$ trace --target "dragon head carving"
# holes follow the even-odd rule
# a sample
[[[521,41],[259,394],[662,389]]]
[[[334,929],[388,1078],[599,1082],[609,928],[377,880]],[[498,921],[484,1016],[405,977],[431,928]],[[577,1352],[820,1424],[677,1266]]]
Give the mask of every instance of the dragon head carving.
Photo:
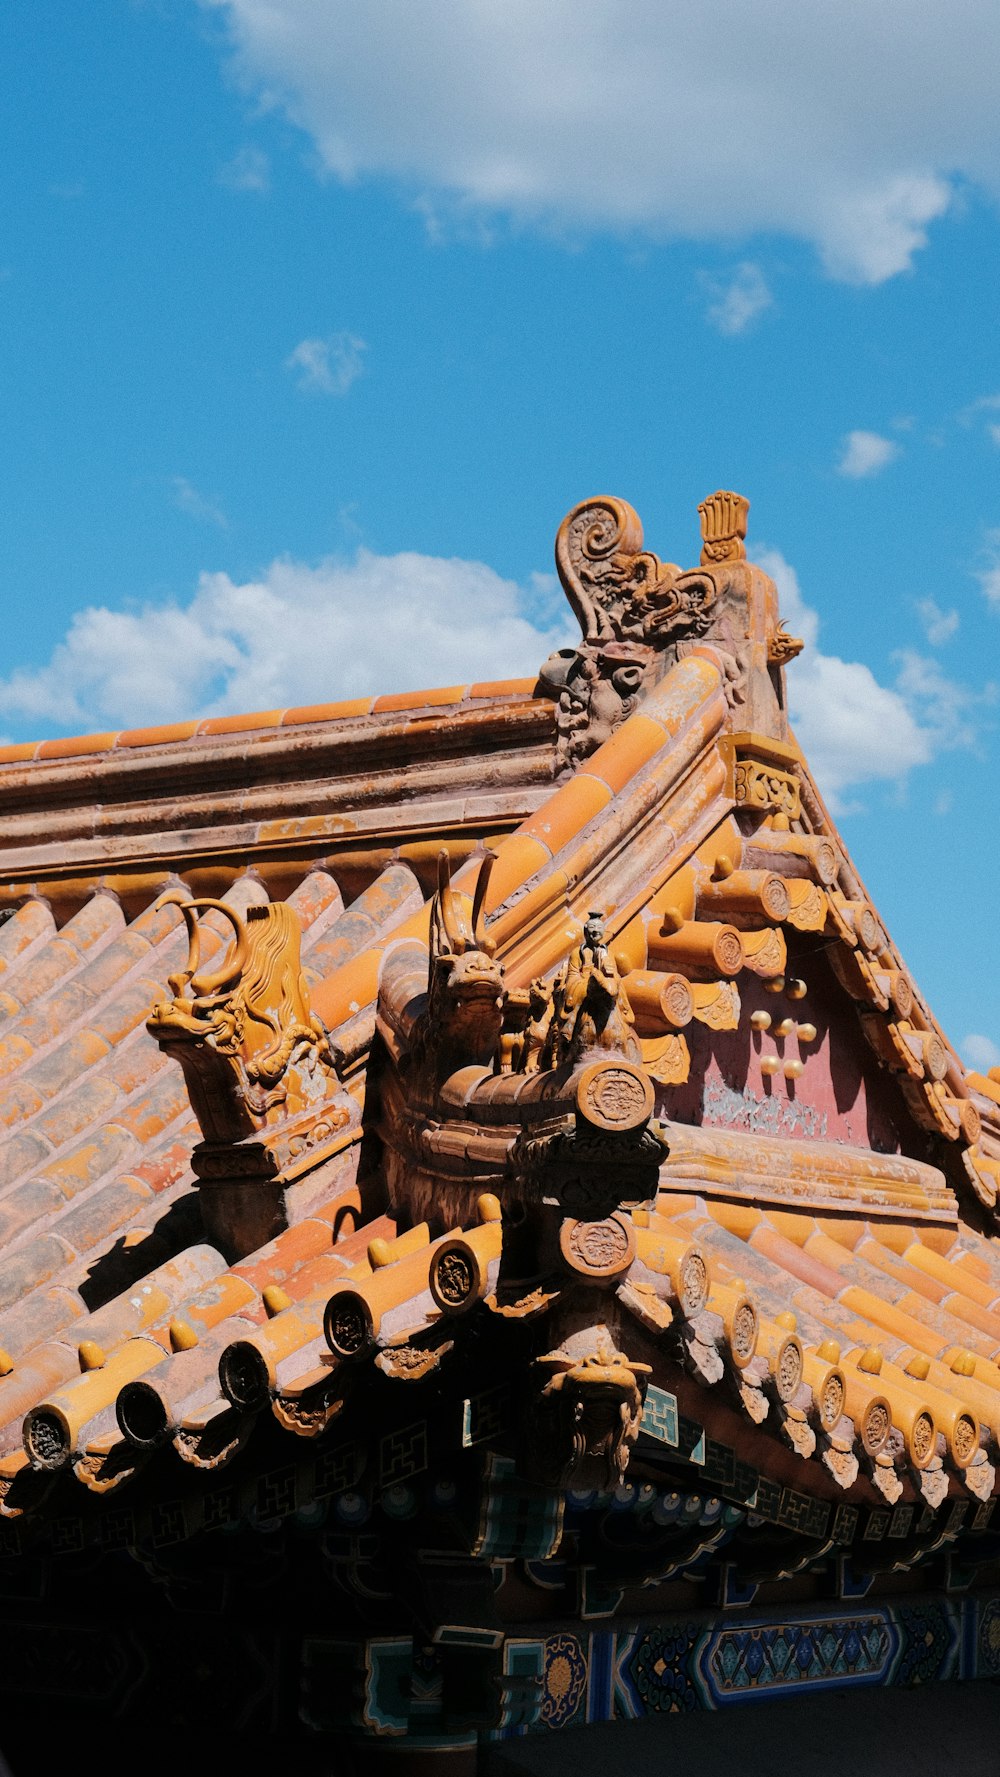
[[[448,852],[442,849],[438,861],[438,885],[431,906],[428,993],[422,1048],[432,1058],[435,1071],[440,1078],[459,1066],[474,1064],[491,1066],[498,1051],[505,995],[502,966],[496,961],[495,948],[484,929],[484,900],[495,858],[492,852],[483,857],[469,915],[466,898],[456,894],[451,885]]]
[[[170,997],[154,1003],[146,1027],[163,1049],[181,1062],[192,1103],[207,1140],[234,1140],[315,1104],[336,1084],[323,1025],[310,1011],[300,960],[300,927],[295,911],[283,902],[250,907],[244,916],[221,900],[186,898],[180,891],[169,891],[158,905],[178,904],[187,927],[189,946],[186,968],[169,978]],[[222,961],[214,968],[202,967],[201,915],[211,910],[224,917],[234,933]]]
[[[550,1374],[535,1402],[531,1463],[538,1478],[553,1484],[613,1488],[622,1482],[639,1429],[643,1402],[650,1365],[633,1360],[616,1346],[608,1328],[597,1324],[579,1331],[556,1349],[536,1358],[537,1368]]]

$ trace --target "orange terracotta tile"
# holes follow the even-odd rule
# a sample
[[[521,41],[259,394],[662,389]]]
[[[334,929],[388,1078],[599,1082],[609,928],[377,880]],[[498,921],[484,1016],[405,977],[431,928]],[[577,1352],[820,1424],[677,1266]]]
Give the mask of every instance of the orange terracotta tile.
[[[311,995],[313,1009],[323,1020],[329,1030],[334,1031],[373,1002],[377,991],[382,950],[368,950],[339,969],[335,973],[319,983]]]
[[[0,766],[17,764],[32,760],[35,756],[39,742],[13,744],[0,749]]]
[[[54,934],[54,921],[48,902],[30,895],[0,927],[0,973],[17,966],[17,960],[27,948],[40,938]]]
[[[36,1130],[29,1127],[17,1131],[0,1145],[0,1186],[6,1187],[31,1170],[37,1167],[50,1157],[51,1147],[47,1140]]]
[[[56,1223],[56,1232],[79,1253],[87,1251],[133,1220],[139,1211],[154,1199],[150,1188],[128,1175],[115,1180],[74,1207]]]
[[[83,1304],[76,1292],[57,1286],[47,1290],[37,1288],[28,1296],[4,1312],[0,1318],[0,1344],[9,1351],[20,1353],[29,1351],[66,1327],[83,1314]],[[5,1380],[4,1411],[8,1415],[17,1410],[10,1407],[12,1377]],[[26,1406],[32,1404],[38,1394],[30,1391]]]
[[[66,1197],[72,1198],[95,1183],[106,1173],[122,1165],[134,1148],[134,1138],[125,1130],[110,1126],[101,1130],[97,1139],[83,1144],[69,1154],[45,1167],[38,1176],[57,1184]]]
[[[32,1066],[31,1083],[45,1099],[49,1099],[79,1077],[82,1072],[97,1062],[108,1053],[108,1045],[94,1033],[84,1030],[75,1033]],[[5,1045],[0,1044],[0,1053]]]
[[[937,1356],[946,1342],[913,1315],[887,1302],[866,1289],[852,1284],[842,1289],[839,1299],[845,1307],[862,1316],[870,1323],[929,1356]],[[970,1349],[977,1351],[984,1350],[981,1338],[970,1331],[967,1343]]]
[[[22,1077],[21,1080],[11,1082],[0,1096],[0,1127],[9,1128],[21,1121],[31,1117],[41,1108],[45,1101],[31,1081]]]
[[[233,1271],[260,1292],[269,1285],[284,1285],[305,1262],[333,1250],[331,1228],[327,1223],[308,1218],[283,1232],[246,1262],[233,1266]]]
[[[131,1167],[131,1175],[148,1184],[153,1191],[157,1193],[170,1188],[181,1180],[190,1170],[191,1143],[179,1140],[157,1153],[155,1157],[143,1160]]]
[[[119,1097],[118,1089],[104,1077],[92,1074],[76,1082],[72,1091],[62,1096],[54,1107],[39,1119],[37,1126],[54,1150],[76,1136],[90,1124],[107,1115]]]
[[[199,724],[196,732],[200,736],[205,736],[236,733],[278,727],[284,712],[280,709],[269,711],[206,719]]]
[[[988,1076],[975,1071],[970,1071],[965,1075],[969,1086],[992,1100],[995,1104],[1000,1105],[1000,1080],[993,1080]]]
[[[123,932],[97,957],[90,962],[81,976],[82,982],[95,1001],[100,999],[126,974],[140,961],[149,957],[151,947],[145,937],[130,928]]]
[[[89,1027],[113,1046],[120,1042],[148,1017],[151,1006],[163,991],[163,984],[150,977],[141,977],[119,990],[104,1010],[88,1019]]]
[[[78,1360],[72,1345],[52,1343],[32,1352],[30,1358],[18,1366],[5,1383],[3,1411],[7,1422],[22,1415],[43,1396],[79,1372]],[[59,1324],[66,1325],[67,1316]],[[22,1343],[21,1350],[29,1349]]]
[[[186,1109],[189,1103],[183,1076],[178,1068],[167,1071],[150,1090],[137,1101],[118,1111],[109,1130],[127,1130],[144,1144],[149,1142]]]
[[[547,846],[553,856],[578,835],[583,828],[607,806],[612,793],[606,783],[584,769],[564,785],[539,808],[519,829],[520,835],[537,839]]]
[[[568,904],[568,876],[564,870],[554,870],[529,890],[497,921],[492,933],[502,952],[505,945],[511,945],[521,933],[531,933],[531,938],[518,958],[517,979],[521,981],[524,967],[530,967],[533,973],[545,973],[551,963],[561,958],[577,939],[573,917]]]
[[[34,1053],[32,1047],[16,1034],[12,1034],[9,1038],[0,1040],[0,1077],[12,1072]]]
[[[231,1269],[217,1275],[173,1310],[170,1320],[181,1320],[188,1323],[199,1333],[211,1329],[230,1316],[259,1306],[258,1292],[246,1279]],[[158,1328],[154,1336],[162,1336]]]
[[[258,842],[264,844],[308,838],[334,838],[341,834],[354,832],[357,824],[347,816],[303,816],[294,818],[263,822],[258,829]]]
[[[200,722],[196,719],[186,722],[140,728],[119,732],[115,746],[119,749],[160,745],[185,741],[197,733]]]
[[[416,709],[453,705],[462,701],[466,691],[466,686],[452,686],[405,693],[385,695],[376,698],[372,706],[372,714],[400,712]]]
[[[39,1003],[29,1008],[22,1016],[19,1034],[36,1049],[43,1047],[76,1024],[82,1013],[91,1006],[91,998],[78,979],[71,979],[55,989]]]
[[[117,1087],[126,1097],[145,1085],[167,1066],[171,1065],[170,1059],[159,1051],[143,1032],[138,1034],[135,1040],[123,1043],[110,1059],[106,1068],[102,1070],[102,1076]]]
[[[941,1303],[942,1309],[954,1320],[975,1328],[991,1341],[994,1349],[1000,1348],[1000,1316],[985,1309],[965,1295],[954,1292],[945,1297]]]
[[[311,992],[312,1006],[331,1032],[371,1004],[375,997],[385,944],[415,938],[424,943],[428,940],[430,912],[429,903],[425,903],[392,932],[390,938],[364,951],[320,981]]]
[[[533,694],[537,680],[528,678],[497,681],[478,682],[470,686],[467,693],[468,699],[493,699],[506,697],[515,698],[529,697]]]
[[[342,896],[335,878],[327,871],[315,870],[309,873],[287,899],[297,913],[303,926],[303,949],[307,946],[310,938],[327,929],[343,914],[344,906]]]
[[[89,897],[62,929],[62,938],[73,943],[79,952],[84,953],[99,941],[106,938],[109,932],[120,933],[125,930],[125,919],[119,903],[113,896],[99,891]]]
[[[41,1223],[54,1211],[63,1206],[61,1194],[56,1186],[30,1178],[0,1199],[0,1242],[5,1246],[36,1222]]]
[[[5,1307],[21,1300],[31,1291],[54,1275],[71,1258],[71,1249],[51,1232],[37,1235],[0,1260],[0,1307]]]
[[[52,760],[75,757],[108,750],[114,746],[117,736],[116,730],[105,733],[49,740],[39,743],[35,757],[39,760]]]
[[[129,1340],[107,1356],[106,1362],[83,1375],[79,1374],[45,1398],[45,1406],[51,1405],[62,1422],[74,1450],[78,1447],[77,1440],[92,1419],[104,1408],[112,1405],[118,1392],[125,1383],[138,1377],[165,1359],[165,1352],[154,1339],[143,1337]]]
[[[908,1264],[936,1281],[943,1291],[956,1291],[970,1299],[984,1309],[990,1309],[997,1300],[997,1291],[994,1285],[983,1281],[962,1267],[929,1250],[918,1237],[906,1250],[905,1257]]]
[[[489,914],[526,882],[540,869],[550,863],[552,855],[549,846],[539,838],[519,831],[504,841],[498,852],[496,864],[492,872],[486,898],[486,909]]]
[[[57,938],[42,946],[23,966],[16,981],[16,996],[23,1005],[46,994],[56,982],[79,966],[80,953],[73,943],[62,938]]]
[[[637,711],[586,761],[586,769],[591,775],[601,778],[613,792],[618,792],[647,764],[667,742],[662,724]]]
[[[371,697],[337,702],[295,707],[284,711],[280,726],[346,720],[365,716],[370,713],[373,701]]]

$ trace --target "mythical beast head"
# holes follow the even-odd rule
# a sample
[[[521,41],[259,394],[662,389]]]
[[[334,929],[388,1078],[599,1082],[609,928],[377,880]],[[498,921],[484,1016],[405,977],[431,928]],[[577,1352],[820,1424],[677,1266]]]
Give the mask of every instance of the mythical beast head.
[[[499,1044],[505,993],[502,967],[495,958],[495,947],[484,931],[484,901],[495,857],[487,852],[480,868],[469,917],[466,900],[451,888],[448,852],[442,849],[438,861],[438,887],[431,906],[428,993],[424,1043],[440,1078],[456,1067],[473,1064],[492,1066]]]
[[[234,1140],[316,1103],[336,1084],[321,1022],[309,1011],[308,992],[300,965],[300,927],[294,910],[282,902],[250,907],[244,916],[221,900],[188,898],[172,890],[158,904],[178,904],[188,929],[189,949],[186,968],[168,979],[172,998],[155,1002],[146,1027],[164,1050],[179,1061],[184,1071],[191,1100],[206,1140]],[[214,911],[230,924],[234,935],[221,963],[213,969],[201,967],[202,943],[201,915]]]

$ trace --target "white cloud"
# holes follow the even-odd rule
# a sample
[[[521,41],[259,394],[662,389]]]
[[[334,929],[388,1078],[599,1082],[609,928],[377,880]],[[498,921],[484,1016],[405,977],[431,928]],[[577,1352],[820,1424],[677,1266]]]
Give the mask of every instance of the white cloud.
[[[984,554],[986,566],[976,574],[981,588],[989,604],[1000,610],[1000,528],[987,530],[984,542]]]
[[[958,630],[960,623],[959,613],[954,608],[944,613],[933,599],[928,598],[918,601],[917,609],[928,641],[934,647],[938,647],[949,641]]]
[[[283,558],[272,563],[259,579],[238,585],[226,573],[204,573],[189,601],[122,611],[93,606],[78,613],[46,665],[18,670],[0,682],[0,720],[52,721],[68,732],[176,720],[187,714],[231,713],[508,676],[533,676],[551,649],[572,640],[569,612],[551,612],[546,583],[522,589],[481,563],[408,553],[382,557],[360,549],[352,561],[329,559],[314,566]]]
[[[449,206],[571,229],[598,227],[735,243],[766,231],[812,242],[831,275],[873,285],[906,269],[963,183],[1000,193],[1000,128],[994,78],[1000,59],[1000,10],[976,0],[910,0],[902,10],[890,0],[791,6],[784,0],[682,6],[635,0],[624,10],[616,0],[422,0],[202,0],[224,14],[238,75],[255,98],[289,115],[313,139],[322,168],[344,182],[372,174],[398,181],[439,220]]]
[[[957,417],[960,424],[968,428],[980,421],[984,422],[986,433],[994,444],[1000,446],[1000,423],[988,417],[1000,410],[1000,393],[993,393],[978,398],[970,403],[958,413]]]
[[[850,478],[865,478],[877,474],[898,456],[900,448],[895,442],[876,433],[865,430],[852,430],[843,439],[842,454],[836,470],[840,475]]]
[[[790,666],[787,677],[791,722],[804,754],[835,811],[848,812],[847,791],[877,780],[902,781],[914,767],[930,764],[941,752],[954,748],[974,749],[982,738],[982,709],[996,705],[998,692],[991,683],[976,692],[946,676],[936,661],[906,649],[894,655],[898,675],[893,686],[881,684],[867,664],[822,653],[818,645],[820,623],[817,613],[804,602],[796,572],[777,550],[760,550],[754,557],[777,584],[781,612],[790,632],[805,639],[803,654]],[[940,802],[935,812],[948,812]]]
[[[912,711],[918,714],[934,751],[953,748],[975,749],[979,742],[982,726],[981,710],[996,704],[997,687],[989,682],[977,692],[945,675],[937,661],[909,649],[895,651],[893,658],[898,664],[896,687]]]
[[[965,1037],[960,1046],[963,1058],[973,1070],[987,1074],[991,1068],[1000,1067],[1000,1046],[991,1038],[981,1034],[971,1033]]]
[[[796,572],[778,551],[755,551],[755,558],[778,586],[781,611],[790,632],[803,638],[807,646],[789,669],[787,679],[791,722],[810,766],[835,810],[844,810],[846,791],[874,780],[901,780],[914,767],[931,762],[937,735],[917,719],[902,691],[881,685],[867,664],[824,654],[818,647],[819,617],[803,600]]]
[[[244,146],[219,171],[219,182],[232,190],[266,194],[270,189],[271,182],[269,157],[261,149],[251,146]]]
[[[713,298],[708,307],[707,314],[709,320],[725,337],[742,335],[762,313],[773,304],[773,297],[760,267],[753,262],[743,262],[737,268],[727,284],[706,278],[706,286]]]
[[[363,372],[363,356],[367,349],[366,341],[348,332],[342,331],[326,337],[304,338],[294,349],[285,362],[285,368],[298,371],[297,386],[304,392],[343,396]]]
[[[170,478],[170,484],[173,504],[181,511],[202,522],[213,524],[223,529],[228,529],[228,519],[220,507],[204,497],[194,485],[185,477],[177,475]]]
[[[977,398],[965,406],[958,415],[959,422],[964,425],[970,425],[985,412],[1000,410],[1000,393],[991,393]]]

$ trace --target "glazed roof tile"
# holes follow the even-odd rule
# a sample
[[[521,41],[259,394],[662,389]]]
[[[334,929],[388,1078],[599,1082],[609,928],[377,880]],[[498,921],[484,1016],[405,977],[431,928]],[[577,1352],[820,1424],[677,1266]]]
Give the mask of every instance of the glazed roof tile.
[[[58,933],[41,902],[28,902],[0,930],[7,967],[3,977],[19,1010],[9,1010],[0,1063],[7,1063],[2,1116],[8,1132],[0,1147],[0,1348],[21,1352],[39,1337],[50,1337],[85,1313],[93,1266],[112,1248],[158,1243],[154,1229],[168,1208],[191,1196],[190,1150],[199,1136],[181,1075],[143,1028],[151,1003],[187,952],[183,923],[177,906],[148,909],[127,926],[115,899],[99,894]],[[348,918],[335,880],[321,871],[310,872],[290,898],[304,927],[303,953],[308,964],[313,944],[332,944],[345,955],[377,927],[378,913],[414,891],[412,875],[400,866],[384,887],[384,900],[374,888],[364,909]],[[225,948],[229,930],[219,915],[207,915],[202,960]],[[235,886],[227,900],[238,909],[267,901],[261,885],[249,876]]]
[[[984,1075],[966,1077],[883,931],[804,766],[791,744],[804,812],[748,840],[735,818],[732,708],[726,660],[711,645],[694,646],[644,692],[640,705],[497,844],[481,913],[508,989],[525,996],[577,946],[592,908],[600,906],[627,985],[632,972],[650,1027],[640,1027],[668,1144],[657,1193],[648,1210],[633,1210],[635,1257],[616,1294],[666,1384],[721,1439],[824,1498],[854,1486],[864,1459],[868,1488],[969,1488],[981,1498],[994,1485],[978,1457],[1000,1451],[1000,1263],[973,1195],[977,1144],[968,1105],[1000,1106],[1000,1087]],[[439,903],[401,858],[374,869],[361,891],[345,898],[332,873],[301,871],[287,898],[303,929],[301,960],[355,1107],[289,1168],[289,1227],[232,1263],[204,1239],[191,1159],[199,1131],[180,1069],[162,1053],[144,1024],[170,975],[182,980],[188,937],[177,904],[150,906],[128,921],[114,895],[98,892],[60,927],[41,899],[29,898],[0,926],[0,1513],[20,1511],[18,1488],[29,1464],[36,1478],[68,1466],[88,1490],[127,1485],[152,1448],[173,1441],[171,1461],[216,1468],[244,1444],[259,1416],[314,1439],[374,1370],[405,1387],[462,1347],[464,1326],[491,1332],[545,1315],[562,1286],[557,1277],[530,1277],[515,1288],[500,1272],[503,1223],[493,1197],[467,1182],[500,1175],[516,1134],[530,1115],[532,1078],[483,1066],[458,1069],[429,1119],[442,1181],[454,1175],[467,1207],[407,1228],[367,1190],[359,1113],[379,996],[383,1053],[401,1054],[427,1013],[428,960]],[[825,958],[875,1099],[885,1076],[894,1102],[915,1107],[918,1154],[799,1131],[759,1140],[741,1123],[684,1117],[675,1089],[688,1085],[689,1041],[744,1040],[756,1067],[772,1031],[770,987],[783,991],[790,957]],[[532,681],[447,689],[6,750],[0,766],[182,744],[234,733],[466,707],[530,696]],[[816,1026],[791,1018],[783,1054],[772,1033],[767,1079],[796,1082],[803,1048],[826,1041]],[[456,1241],[476,1281],[472,1314],[452,1312],[434,1268]],[[199,918],[202,969],[231,955],[231,929],[220,910]],[[367,1116],[366,1140],[407,1111],[404,1086],[387,1081]],[[268,890],[252,872],[233,883],[226,904],[243,913],[268,905]],[[772,921],[751,917],[769,871],[793,893]],[[469,910],[479,862],[466,863],[449,887],[456,906]],[[885,1454],[891,1419],[910,1468]]]
[[[211,736],[249,733],[283,728],[347,722],[366,716],[521,699],[532,696],[536,682],[532,679],[509,679],[349,700],[185,721],[179,723],[14,744],[0,748],[0,767],[82,757],[118,750],[166,746]]]

